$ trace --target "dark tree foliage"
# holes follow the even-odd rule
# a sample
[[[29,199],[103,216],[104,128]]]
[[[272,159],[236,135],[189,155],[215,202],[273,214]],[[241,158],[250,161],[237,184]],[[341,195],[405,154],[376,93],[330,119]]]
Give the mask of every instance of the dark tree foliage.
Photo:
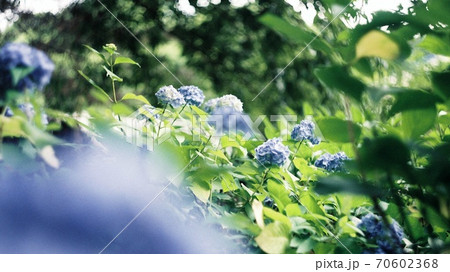
[[[294,44],[263,25],[257,19],[266,12],[297,19],[293,23],[299,25],[304,24],[291,6],[282,1],[260,1],[242,8],[233,8],[228,1],[223,1],[219,4],[205,7],[196,7],[196,16],[187,16],[177,9],[174,1],[159,1],[155,0],[139,1],[119,1],[105,0],[101,2],[183,83],[197,85],[206,91],[208,98],[227,93],[238,95],[245,103],[258,103],[258,107],[244,107],[247,111],[275,113],[285,106],[301,111],[301,101],[307,100],[314,104],[323,104],[325,98],[319,92],[313,90],[322,89],[312,73],[312,68],[324,64],[325,58],[320,54],[306,49],[285,71],[280,71],[303,49],[302,45]],[[3,37],[3,41],[14,40],[21,33],[26,35],[26,39],[33,45],[51,54],[60,68],[47,92],[48,103],[52,106],[65,110],[78,110],[85,104],[90,88],[75,71],[79,69],[85,69],[93,79],[101,83],[104,78],[102,71],[90,69],[93,59],[88,59],[87,50],[81,45],[86,44],[99,49],[104,43],[115,42],[120,50],[139,62],[143,68],[128,67],[120,73],[127,75],[121,91],[128,89],[143,94],[151,99],[160,86],[171,84],[177,86],[181,85],[98,1],[85,1],[75,3],[59,14],[23,14],[12,30]],[[270,81],[271,83],[257,99],[252,100]],[[167,54],[161,48],[171,42],[177,46],[166,47]],[[181,46],[181,57],[170,50],[178,50]],[[326,23],[318,21],[318,25]],[[279,77],[271,82],[280,73]]]
[[[17,8],[20,2],[19,0],[0,0],[0,12],[5,12],[6,10],[10,10],[15,11]]]

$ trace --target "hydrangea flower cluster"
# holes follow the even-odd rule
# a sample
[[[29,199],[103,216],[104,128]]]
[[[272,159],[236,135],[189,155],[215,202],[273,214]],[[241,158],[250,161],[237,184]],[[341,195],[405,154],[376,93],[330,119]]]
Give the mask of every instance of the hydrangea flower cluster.
[[[390,227],[385,227],[380,217],[371,213],[366,215],[362,218],[360,223],[358,224],[358,228],[362,229],[367,238],[374,240],[379,247],[374,251],[369,251],[366,253],[375,253],[379,254],[394,253],[402,253],[402,240],[404,236],[403,230],[399,224],[395,220],[388,226]]]
[[[160,103],[165,105],[168,104],[175,108],[179,107],[185,104],[186,102],[182,94],[175,89],[172,85],[168,85],[170,86],[165,86],[160,88],[156,94],[155,94],[158,99]]]
[[[50,82],[51,76],[55,67],[53,63],[45,53],[39,50],[22,43],[8,43],[0,49],[0,94],[3,95],[3,93],[10,89],[14,89],[19,91],[23,91],[27,89],[32,90],[36,89],[41,90]],[[14,85],[12,73],[13,69],[25,69],[29,67],[32,71],[22,78]]]
[[[237,111],[233,108],[229,107],[220,107],[215,109],[211,115],[209,116],[208,123],[215,126],[217,131],[224,132],[236,132],[241,131],[245,133],[252,133],[253,131],[251,127],[251,121],[249,116]]]
[[[206,102],[204,106],[205,111],[209,113],[213,113],[216,109],[224,107],[230,107],[237,111],[238,112],[243,112],[243,104],[240,99],[233,95],[229,94],[230,95],[225,95],[219,98],[212,99]]]
[[[178,89],[179,93],[181,93],[183,96],[185,100],[188,105],[200,106],[203,102],[205,98],[205,97],[202,90],[195,86],[190,85],[192,86],[183,86]]]
[[[275,203],[273,199],[267,196],[266,196],[262,203],[264,204],[262,205],[272,208],[275,206]]]
[[[267,141],[255,149],[256,154],[256,158],[261,164],[266,165],[273,165],[280,166],[284,165],[288,158],[290,153],[288,148],[282,142],[280,138],[274,138]]]
[[[339,152],[333,155],[329,153],[324,154],[316,160],[314,165],[317,167],[325,169],[328,171],[333,172],[342,170],[344,163],[345,160],[349,160],[349,159],[344,152]]]
[[[306,120],[302,120],[299,124],[295,125],[293,129],[291,134],[291,138],[296,141],[299,141],[308,140],[313,144],[317,144],[320,142],[319,139],[314,136],[315,125],[312,121]]]

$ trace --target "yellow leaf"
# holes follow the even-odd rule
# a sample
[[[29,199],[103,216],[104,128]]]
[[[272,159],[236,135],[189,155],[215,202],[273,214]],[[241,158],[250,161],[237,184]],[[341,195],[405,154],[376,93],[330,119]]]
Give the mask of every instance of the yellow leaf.
[[[255,239],[256,242],[261,249],[265,252],[271,254],[280,254],[284,253],[289,244],[289,230],[287,226],[281,222],[275,221],[264,228],[261,232]]]
[[[356,58],[358,59],[364,57],[377,57],[389,60],[394,60],[400,56],[400,48],[398,44],[394,41],[386,34],[381,31],[376,30],[372,30],[366,34],[360,39],[356,45]]]
[[[263,209],[263,206],[261,202],[257,200],[254,200],[252,204],[252,208],[256,221],[257,225],[262,229],[264,228]]]
[[[54,151],[52,147],[48,145],[41,149],[39,153],[40,157],[50,166],[56,169],[59,168],[60,164],[59,160],[58,159],[55,155]]]

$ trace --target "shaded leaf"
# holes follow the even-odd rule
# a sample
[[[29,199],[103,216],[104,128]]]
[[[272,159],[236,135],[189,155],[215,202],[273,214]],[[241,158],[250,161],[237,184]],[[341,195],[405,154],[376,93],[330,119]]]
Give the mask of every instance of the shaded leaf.
[[[332,90],[336,90],[341,91],[357,100],[357,101],[361,101],[362,95],[366,87],[365,84],[350,75],[345,67],[339,66],[331,66],[327,67],[315,69],[314,73],[323,85]]]
[[[317,125],[318,125],[323,136],[329,141],[345,143],[349,142],[358,141],[361,134],[361,127],[357,125],[350,121],[344,120],[334,117],[326,117],[328,118],[323,118],[317,121]]]

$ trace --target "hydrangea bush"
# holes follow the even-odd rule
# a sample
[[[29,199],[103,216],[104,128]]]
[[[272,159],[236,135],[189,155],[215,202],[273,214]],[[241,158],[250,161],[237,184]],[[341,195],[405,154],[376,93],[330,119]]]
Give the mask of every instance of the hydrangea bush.
[[[169,86],[165,86],[160,88],[156,93],[156,97],[157,97],[159,102],[164,105],[170,104],[172,107],[176,108],[186,104],[186,101],[183,95],[178,91],[171,85]]]
[[[271,166],[281,166],[285,164],[289,157],[290,152],[288,147],[283,144],[280,138],[274,138],[267,141],[255,149],[255,157],[261,164]]]
[[[199,107],[203,102],[205,98],[203,91],[196,86],[183,86],[179,88],[178,87],[179,94],[180,92],[183,96],[187,104],[192,105]]]
[[[385,66],[408,57],[413,50],[403,50],[414,43],[406,43],[415,36],[410,33],[401,43],[402,27],[409,27],[410,22],[395,16],[380,21],[380,14],[375,24],[342,33],[347,39],[328,40],[319,37],[310,47],[325,57],[331,55],[325,67],[316,67],[314,74],[326,90],[334,93],[336,106],[332,109],[302,101],[303,114],[295,116],[305,118],[298,124],[264,120],[259,128],[267,141],[244,135],[247,130],[243,104],[239,98],[230,94],[204,101],[203,91],[197,86],[181,86],[178,90],[170,84],[154,91],[152,98],[126,92],[114,83],[125,81],[113,72],[116,65],[128,64],[137,69],[138,63],[119,54],[114,44],[105,45],[102,52],[86,47],[103,62],[99,70],[106,74],[108,83],[96,83],[83,72],[78,73],[92,85],[94,102],[86,111],[86,118],[45,108],[51,122],[46,127],[25,117],[30,111],[27,103],[32,103],[37,118],[44,103],[37,103],[40,94],[26,91],[43,88],[48,82],[54,66],[42,52],[22,44],[7,44],[0,51],[1,110],[0,139],[2,159],[0,163],[0,181],[4,178],[4,173],[13,171],[15,176],[40,177],[57,176],[69,172],[66,162],[76,156],[86,143],[73,140],[80,138],[89,142],[89,148],[96,149],[103,159],[116,150],[118,142],[109,139],[119,139],[145,162],[141,165],[127,165],[123,171],[130,172],[137,168],[153,173],[163,161],[173,170],[176,159],[181,162],[180,173],[169,183],[164,183],[166,200],[181,199],[186,205],[176,206],[177,213],[219,230],[222,236],[234,242],[242,252],[265,253],[443,253],[449,248],[450,219],[449,214],[450,125],[448,84],[449,72],[447,68],[430,72],[425,87],[426,91],[398,86],[388,89],[377,86],[379,78],[372,76],[381,58]],[[367,52],[366,47],[375,38],[389,39],[393,32],[397,38],[390,40],[398,55],[378,50]],[[230,121],[236,117],[236,131],[217,135],[218,127],[210,121],[215,115],[225,119],[222,131],[233,130]],[[420,27],[432,33],[443,26],[439,23],[415,21]],[[23,93],[7,101],[5,92],[11,89]],[[261,19],[262,23],[277,30],[270,15]],[[421,48],[426,51],[441,35],[436,35]],[[389,33],[380,34],[383,22],[388,22]],[[129,126],[136,120],[146,125],[137,129]],[[152,161],[147,160],[146,151],[159,156]],[[388,105],[379,102],[387,96],[393,96]],[[140,139],[132,145],[127,144],[126,139]],[[166,181],[167,176],[154,177],[155,181]],[[159,107],[150,103],[156,97]],[[153,145],[151,151],[144,148]]]
[[[50,82],[51,76],[55,67],[53,63],[44,52],[37,49],[21,43],[8,43],[0,49],[0,94],[4,94],[8,90],[13,90],[21,91],[28,90],[32,91],[37,90],[41,90]]]

